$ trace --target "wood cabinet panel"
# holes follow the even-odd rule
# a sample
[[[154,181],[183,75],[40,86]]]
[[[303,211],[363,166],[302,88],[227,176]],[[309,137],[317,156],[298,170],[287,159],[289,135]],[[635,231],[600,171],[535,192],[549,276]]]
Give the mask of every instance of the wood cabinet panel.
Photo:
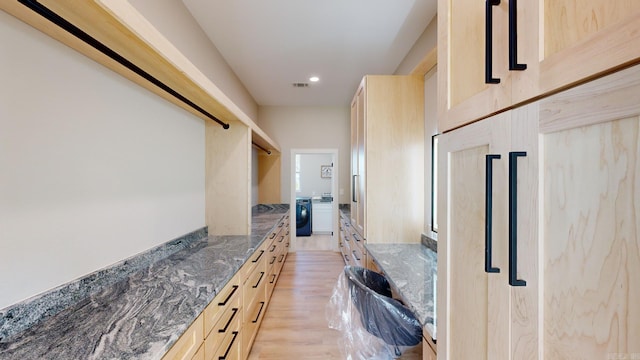
[[[485,84],[486,24],[487,14],[484,2],[439,0],[438,13],[447,15],[438,17],[439,48],[438,57],[439,131],[447,131],[582,83],[640,62],[640,3],[633,0],[542,0],[532,1],[502,0],[490,9],[493,23],[490,28],[492,44],[491,58],[493,63],[489,68],[499,83]],[[512,67],[510,57],[521,67]]]
[[[439,353],[446,359],[501,359],[509,357],[510,345],[503,340],[509,337],[512,309],[510,299],[512,295],[507,276],[508,272],[506,188],[507,164],[505,153],[510,149],[511,113],[503,113],[481,122],[469,125],[441,137],[439,141],[440,187],[440,198],[445,200],[439,205],[440,221],[446,225],[439,228],[439,238],[445,240],[440,242],[438,255],[439,293],[438,306],[438,335]],[[486,158],[488,154],[503,156],[492,161],[493,208],[490,213],[486,213]],[[489,226],[492,231],[491,266],[501,270],[497,273],[485,273],[485,230]],[[454,345],[464,340],[465,347]],[[489,217],[493,221],[487,225]]]
[[[219,321],[225,311],[235,306],[239,308],[242,307],[236,304],[242,300],[240,277],[237,273],[216,296],[212,302],[204,309],[204,333],[205,337],[209,336],[211,332]]]
[[[636,213],[640,200],[640,175],[638,164],[640,156],[640,103],[637,98],[640,91],[640,68],[635,67],[543,100],[540,104],[541,131],[544,150],[541,154],[545,174],[542,189],[542,238],[544,277],[543,289],[544,335],[544,357],[567,359],[625,357],[640,353],[640,344],[636,341],[640,336],[640,274],[640,238],[638,232],[640,221]]]
[[[439,353],[447,359],[465,358],[475,353],[474,358],[553,359],[629,358],[639,353],[640,320],[640,256],[639,219],[636,214],[640,201],[640,98],[640,66],[636,66],[445,134],[440,140],[442,148],[439,160],[442,168],[440,196],[444,200],[439,209],[446,224],[440,231],[439,262],[438,336]],[[480,197],[481,186],[464,177],[482,177],[480,158],[486,151],[479,146],[489,138],[490,153],[498,149],[497,141],[503,137],[510,143],[506,151],[498,151],[503,157],[516,150],[523,153],[518,158],[514,181],[500,187],[500,175],[494,174],[493,243],[493,264],[501,273],[485,275],[481,272],[484,233]],[[495,217],[512,204],[512,195],[518,200],[508,221],[517,220],[507,229],[497,224]],[[494,122],[503,115],[512,129],[505,134],[499,131]],[[511,273],[524,283],[511,287]],[[513,257],[510,253],[512,234],[516,234]],[[489,301],[485,321],[485,286]],[[517,191],[510,190],[515,183]]]
[[[630,15],[640,13],[640,2],[633,0],[590,0],[586,1],[570,0],[545,0],[544,5],[544,56],[547,57],[573,46],[588,39],[595,34],[608,28],[623,20],[628,19]],[[578,24],[582,26],[574,26]]]
[[[164,354],[163,360],[191,360],[199,349],[204,338],[204,320],[202,315],[200,315],[185,332],[165,355]]]
[[[214,358],[212,354],[218,353],[220,348],[226,348],[222,345],[228,341],[230,336],[235,336],[231,334],[240,332],[243,317],[242,310],[242,304],[241,297],[238,297],[227,307],[213,327],[211,332],[206,337],[204,341],[205,353],[207,359],[213,359]]]
[[[422,347],[423,351],[423,360],[437,360],[437,357],[435,352],[431,347],[427,340],[423,339],[423,343]]]
[[[423,229],[424,217],[424,189],[423,185],[424,171],[424,82],[422,77],[412,76],[365,76],[357,93],[357,97],[364,96],[363,110],[358,112],[364,114],[363,127],[364,141],[363,147],[359,145],[359,173],[357,177],[357,208],[351,208],[351,219],[357,211],[357,223],[350,223],[363,240],[372,243],[397,242],[417,242]],[[393,217],[402,218],[402,221],[388,221]]]

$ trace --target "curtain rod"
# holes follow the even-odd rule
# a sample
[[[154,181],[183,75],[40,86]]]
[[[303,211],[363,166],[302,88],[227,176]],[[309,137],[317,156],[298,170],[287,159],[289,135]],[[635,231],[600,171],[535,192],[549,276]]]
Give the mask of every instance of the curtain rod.
[[[61,28],[92,47],[145,79],[205,116],[221,125],[225,129],[229,129],[229,124],[222,121],[165,84],[102,43],[57,14],[35,0],[18,0],[19,2]]]
[[[265,152],[269,155],[273,154],[272,153],[271,150],[266,149],[256,143],[252,141],[252,144],[261,150]]]

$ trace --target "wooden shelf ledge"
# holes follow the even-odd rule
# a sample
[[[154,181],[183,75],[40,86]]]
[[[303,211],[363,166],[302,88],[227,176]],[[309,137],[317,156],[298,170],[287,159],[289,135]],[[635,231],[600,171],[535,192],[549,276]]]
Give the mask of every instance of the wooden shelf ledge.
[[[280,153],[280,147],[263,131],[207,77],[193,64],[128,2],[123,0],[41,0],[40,3],[172,89],[215,117],[226,123],[242,123],[252,130],[252,140],[261,146],[275,152]],[[123,76],[201,118],[211,121],[207,116],[142,77],[43,17],[16,0],[0,1],[0,8],[6,12]]]

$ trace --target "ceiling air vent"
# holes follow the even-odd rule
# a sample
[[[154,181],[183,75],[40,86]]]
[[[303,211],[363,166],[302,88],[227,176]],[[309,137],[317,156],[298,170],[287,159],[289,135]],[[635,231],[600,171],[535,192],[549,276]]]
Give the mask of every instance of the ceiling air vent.
[[[309,83],[305,83],[299,82],[297,83],[293,83],[292,85],[294,86],[292,87],[303,88],[309,87]]]

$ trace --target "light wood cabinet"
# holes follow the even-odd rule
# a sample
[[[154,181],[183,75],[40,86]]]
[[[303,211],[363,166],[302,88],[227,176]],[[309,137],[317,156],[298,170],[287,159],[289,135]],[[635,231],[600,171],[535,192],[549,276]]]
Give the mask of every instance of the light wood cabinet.
[[[640,303],[636,301],[640,293],[640,240],[638,232],[640,221],[635,210],[640,204],[640,176],[637,163],[640,153],[640,67],[633,67],[453,131],[440,137],[440,213],[445,225],[440,229],[438,311],[438,353],[446,359],[573,359],[627,357],[640,353]],[[492,210],[486,210],[487,189],[485,180],[488,173],[492,174]],[[487,170],[487,154],[502,156],[492,160],[492,172]],[[487,250],[486,229],[491,230],[491,248]],[[486,268],[498,268],[501,272],[486,272]],[[491,264],[487,263],[487,254],[491,255]],[[486,223],[490,213],[492,222]]]
[[[202,356],[200,349],[204,338],[204,316],[200,315],[196,319],[176,342],[168,352],[163,356],[162,360],[191,360],[197,355]]]
[[[535,177],[530,168],[537,168],[537,163],[530,157],[524,160],[518,159],[516,178],[518,185],[518,238],[516,280],[526,279],[527,286],[510,286],[510,263],[509,258],[509,172],[516,169],[508,164],[511,151],[526,151],[530,156],[536,149],[514,142],[514,133],[521,131],[513,127],[513,112],[506,112],[443,135],[439,141],[440,200],[439,217],[444,225],[439,227],[438,276],[438,353],[446,359],[508,359],[510,354],[516,359],[533,359],[535,355],[535,342],[537,327],[537,240],[530,235],[531,228],[535,228],[535,221],[527,221],[536,213],[533,208],[536,202],[534,190]],[[487,201],[493,201],[492,209],[486,210]],[[487,184],[492,185],[492,194],[486,190]],[[488,240],[485,229],[493,230]],[[490,156],[501,156],[494,159]]]
[[[365,216],[366,200],[366,170],[365,145],[366,141],[365,134],[365,81],[364,79],[357,91],[352,102],[351,109],[351,175],[351,224],[361,233],[365,234],[366,220]]]
[[[241,360],[247,358],[266,309],[277,279],[286,259],[290,242],[290,215],[287,213],[247,261],[209,304],[202,313],[178,340],[163,358],[163,360],[199,360],[226,359]]]
[[[353,227],[348,218],[341,213],[340,216],[340,238],[339,249],[344,260],[345,264],[364,267],[369,267],[368,263],[369,259],[365,246],[365,240]]]
[[[437,360],[436,352],[433,350],[430,344],[427,340],[423,338],[423,342],[422,346],[423,352],[423,360]]]
[[[540,0],[536,1],[490,0],[483,2],[468,0],[453,1],[439,0],[438,13],[444,16],[438,16],[439,130],[447,131],[537,98],[635,63],[640,59],[640,3],[634,0],[583,0]]]
[[[204,331],[205,336],[204,345],[205,359],[209,360],[214,359],[216,354],[230,334],[240,332],[242,315],[242,299],[239,274],[236,274],[225,286],[211,303],[205,308],[204,315]]]
[[[640,354],[640,275],[640,218],[636,212],[640,203],[640,175],[639,171],[640,147],[640,65],[542,100],[533,110],[540,116],[539,130],[542,146],[539,156],[543,181],[540,185],[541,212],[540,227],[542,279],[543,343],[544,359],[631,358]]]
[[[423,229],[424,214],[424,79],[418,76],[373,76],[369,75],[364,77],[353,99],[351,119],[352,138],[351,229],[355,230],[351,235],[356,234],[359,241],[373,243],[398,242],[417,242]],[[392,221],[388,219],[403,219],[400,221]]]

